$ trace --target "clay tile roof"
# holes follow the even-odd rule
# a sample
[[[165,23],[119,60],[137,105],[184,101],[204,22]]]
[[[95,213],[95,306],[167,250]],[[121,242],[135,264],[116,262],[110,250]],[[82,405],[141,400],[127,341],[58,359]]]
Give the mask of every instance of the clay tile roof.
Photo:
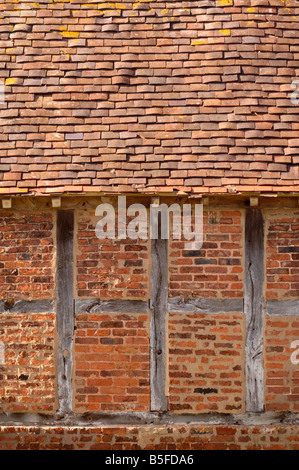
[[[124,0],[120,3],[79,0],[43,0],[36,2],[12,0],[0,0],[0,85],[5,85],[0,107],[0,193],[34,193],[104,192],[167,193],[181,191],[192,194],[212,193],[275,192],[298,193],[299,173],[299,78],[299,4],[293,0],[208,0],[172,1]]]

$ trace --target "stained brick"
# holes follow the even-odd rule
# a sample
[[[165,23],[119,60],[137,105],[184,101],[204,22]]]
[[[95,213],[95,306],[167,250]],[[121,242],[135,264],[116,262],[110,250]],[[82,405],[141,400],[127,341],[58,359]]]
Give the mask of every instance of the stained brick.
[[[0,341],[4,342],[5,352],[5,363],[0,365],[1,385],[1,391],[0,408],[1,412],[36,413],[55,413],[57,405],[56,401],[55,380],[56,375],[55,366],[55,350],[54,337],[55,321],[54,314],[8,314],[1,315],[0,322]]]
[[[169,409],[175,413],[205,413],[212,412],[239,413],[244,412],[243,378],[244,368],[242,353],[244,337],[244,327],[241,315],[218,315],[182,314],[169,313]]]
[[[298,397],[299,393],[298,384],[298,374],[297,370],[298,366],[292,362],[292,354],[296,352],[291,344],[298,339],[299,329],[299,324],[296,317],[287,317],[283,316],[284,312],[282,311],[282,315],[276,318],[267,318],[265,330],[265,408],[269,411],[275,411],[298,412]]]

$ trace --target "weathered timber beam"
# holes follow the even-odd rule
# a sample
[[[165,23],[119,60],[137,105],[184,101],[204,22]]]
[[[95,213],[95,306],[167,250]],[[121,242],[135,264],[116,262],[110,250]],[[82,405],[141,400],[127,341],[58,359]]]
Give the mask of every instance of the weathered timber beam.
[[[237,313],[243,313],[244,309],[244,303],[243,299],[222,299],[200,298],[168,298],[168,311],[182,313],[195,313],[212,314],[236,312]]]
[[[150,311],[151,315],[150,326],[150,340],[151,376],[150,380],[151,384],[151,411],[167,411],[168,407],[168,401],[165,390],[166,384],[166,333],[167,325],[168,291],[168,240],[160,239],[153,239],[151,245],[152,266],[151,277],[151,294]]]
[[[62,414],[72,411],[72,370],[73,366],[72,353],[74,326],[73,275],[73,249],[74,227],[74,215],[73,211],[58,210],[57,215],[57,274],[56,278],[57,294],[57,299],[56,303],[57,315],[58,349],[58,367],[57,371],[58,381],[58,389],[59,411]]]
[[[102,300],[98,298],[92,299],[75,299],[75,314],[96,313],[148,313],[149,308],[149,304],[147,301],[131,300]]]
[[[9,300],[0,300],[0,313],[14,313],[12,314],[18,313],[18,314],[22,313],[26,314],[33,313],[55,313],[55,300],[50,300],[39,299],[35,300],[15,300],[17,301]]]
[[[246,395],[246,408],[248,412],[261,412],[264,408],[264,389],[263,366],[263,333],[264,303],[263,289],[264,275],[264,221],[261,209],[252,209],[246,210],[245,237],[245,291],[244,308],[246,320],[245,369]]]
[[[299,300],[270,300],[272,301],[267,301],[266,306],[266,311],[267,315],[272,316],[270,315],[292,316],[299,316]]]

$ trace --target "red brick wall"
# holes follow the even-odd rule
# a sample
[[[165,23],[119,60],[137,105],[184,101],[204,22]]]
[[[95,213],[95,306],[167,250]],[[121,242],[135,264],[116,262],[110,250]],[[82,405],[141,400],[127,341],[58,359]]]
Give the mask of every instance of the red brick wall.
[[[115,451],[122,450],[161,450],[174,451],[219,450],[299,450],[299,425],[270,425],[266,426],[258,425],[181,425],[131,426],[68,426],[64,428],[59,426],[45,426],[41,427],[33,426],[6,426],[0,427],[0,450],[111,450]],[[200,458],[198,454],[194,454],[194,461],[198,462]]]
[[[241,211],[210,209],[212,210],[204,210],[203,219],[203,229],[204,241],[201,250],[185,250],[185,241],[170,240],[169,261],[169,297],[175,297],[242,298],[244,294],[243,282],[244,274],[243,260],[244,256],[243,233],[243,216]]]
[[[149,370],[149,316],[142,314],[128,314],[101,314],[97,313],[76,315],[75,350],[75,378],[74,405],[76,412],[97,411],[109,412],[124,411],[150,411]],[[95,216],[94,212],[78,211],[76,225],[76,294],[78,298],[120,299],[127,300],[144,300],[149,298],[149,241],[124,239],[97,239],[96,234],[96,225],[100,218]]]
[[[44,212],[30,212],[0,211],[0,224],[1,228],[0,239],[0,299],[16,299],[45,298],[50,299],[54,297],[54,242],[53,233],[54,223],[52,214]]]
[[[287,316],[282,306],[280,316],[266,317],[264,334],[265,342],[264,366],[265,382],[265,410],[276,411],[299,412],[299,365],[292,363],[291,356],[294,351],[291,346],[292,342],[299,340],[299,317]],[[294,300],[299,299],[299,209],[290,209],[286,210],[267,210],[266,215],[267,220],[266,247],[266,271],[265,294],[267,300]]]
[[[0,340],[4,345],[4,363],[0,365],[0,412],[30,412],[53,413],[57,409],[56,395],[55,344],[54,334],[55,330],[55,314],[29,313],[24,314],[10,313],[1,313],[0,318]],[[5,300],[8,308],[12,308],[15,301],[20,300],[53,299],[55,295],[55,280],[54,221],[53,214],[49,212],[1,211],[0,216],[1,231],[0,236],[0,300]]]
[[[204,314],[180,314],[170,313],[168,326],[169,342],[169,405],[171,412],[190,413],[205,413],[210,412],[237,413],[244,412],[244,338],[245,334],[244,319],[241,314],[218,315]]]
[[[77,225],[78,229],[77,236],[77,296],[85,298],[91,297],[110,298],[143,299],[149,297],[149,275],[148,271],[149,267],[148,261],[149,257],[149,245],[147,240],[117,240],[108,239],[99,240],[96,236],[95,227],[100,218],[94,216],[94,210],[93,213],[81,212],[78,215]]]
[[[168,322],[169,346],[169,410],[179,413],[201,413],[214,412],[237,413],[244,411],[244,348],[245,328],[242,314],[187,314],[170,312]],[[169,257],[169,296],[191,298],[243,298],[244,294],[244,232],[243,211],[233,210],[206,209],[203,213],[203,244],[200,250],[185,250],[185,241],[170,240]]]
[[[0,341],[4,342],[5,354],[5,364],[0,364],[0,412],[24,412],[51,413],[55,412],[57,406],[56,399],[55,341],[54,343],[55,314],[38,314],[0,314]]]
[[[291,209],[288,211],[268,211],[268,227],[266,251],[266,297],[269,299],[284,299],[299,298],[299,210]]]
[[[98,411],[110,412],[123,411],[149,411],[150,396],[149,381],[149,319],[147,315],[131,314],[85,314],[76,316],[75,355],[75,412]]]
[[[281,316],[273,318],[266,318],[265,335],[265,406],[267,411],[277,411],[299,412],[299,364],[294,364],[292,360],[292,354],[297,350],[292,347],[292,343],[299,340],[299,317],[285,317],[282,312]]]
[[[170,311],[167,318],[166,385],[170,413],[179,414],[221,413],[240,414],[245,412],[245,315],[241,313],[187,313]],[[76,313],[75,323],[73,365],[73,411],[78,414],[89,412],[150,412],[150,315],[142,313],[99,313]],[[5,349],[5,363],[0,365],[0,412],[41,413],[53,414],[58,410],[56,365],[57,337],[55,314],[30,312],[25,314],[5,313],[0,314],[0,339]],[[218,208],[204,209],[204,241],[200,251],[185,250],[185,241],[169,240],[169,296],[185,298],[243,299],[244,295],[244,211]],[[76,215],[74,257],[74,290],[76,299],[95,299],[148,300],[150,296],[150,270],[151,266],[150,241],[114,240],[98,240],[94,229],[98,219],[92,211],[77,210]],[[0,215],[2,227],[0,238],[0,300],[31,300],[55,298],[55,218],[50,211],[3,211]],[[284,315],[283,310],[280,316],[268,316],[265,311],[264,324],[264,387],[265,411],[299,413],[299,367],[291,361],[293,342],[299,340],[299,317]],[[265,209],[265,300],[298,299],[299,210]],[[191,447],[235,446],[246,447],[297,446],[287,430],[281,434],[276,430],[272,436],[256,428],[261,440],[255,441],[248,428],[231,428],[226,432],[214,427],[203,437],[198,429],[186,434],[186,440],[180,441],[179,435],[170,436],[163,431],[158,440],[146,441],[145,446],[169,444],[172,439]],[[9,439],[1,446],[55,446],[56,431],[50,430],[40,441]],[[117,442],[126,449],[125,430],[114,438],[89,436],[88,446],[103,448]],[[140,446],[137,436],[142,431],[137,428],[131,446]],[[77,442],[69,444],[74,447],[84,445]],[[58,445],[66,445],[62,437]]]

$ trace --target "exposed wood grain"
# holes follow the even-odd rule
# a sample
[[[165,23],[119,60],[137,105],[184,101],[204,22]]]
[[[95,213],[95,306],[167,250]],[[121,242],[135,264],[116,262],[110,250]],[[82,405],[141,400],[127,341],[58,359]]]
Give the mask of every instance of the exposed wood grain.
[[[131,300],[102,300],[98,298],[92,299],[79,299],[75,300],[75,314],[94,313],[148,313],[149,308],[149,304],[147,301]]]
[[[166,377],[166,338],[167,316],[168,286],[168,240],[160,239],[153,239],[151,247],[152,262],[151,283],[151,298],[150,309],[151,313],[150,330],[151,352],[151,411],[166,411],[168,408],[168,400],[165,393]]]
[[[32,300],[28,301],[26,300],[6,301],[4,300],[0,301],[0,313],[22,313],[26,314],[31,313],[55,313],[55,302],[52,300],[36,299],[38,300]]]
[[[266,308],[266,312],[269,316],[273,315],[290,316],[294,316],[299,315],[299,300],[275,300],[271,301],[267,301]]]
[[[240,313],[244,312],[244,303],[243,299],[212,299],[204,298],[200,299],[186,298],[168,298],[168,311],[182,313],[203,313],[212,314],[233,312]]]
[[[72,351],[74,328],[74,313],[73,290],[73,243],[74,221],[74,215],[73,211],[69,211],[59,210],[57,214],[57,275],[56,279],[57,287],[57,320],[58,342],[58,388],[59,410],[61,414],[72,411],[72,369],[73,365],[72,358]]]
[[[246,321],[246,343],[245,347],[246,361],[245,367],[246,385],[246,409],[250,412],[258,412],[263,411],[264,407],[263,350],[263,333],[264,303],[263,289],[264,275],[264,223],[262,211],[259,209],[248,209],[246,213],[245,236],[245,297],[244,306]]]

